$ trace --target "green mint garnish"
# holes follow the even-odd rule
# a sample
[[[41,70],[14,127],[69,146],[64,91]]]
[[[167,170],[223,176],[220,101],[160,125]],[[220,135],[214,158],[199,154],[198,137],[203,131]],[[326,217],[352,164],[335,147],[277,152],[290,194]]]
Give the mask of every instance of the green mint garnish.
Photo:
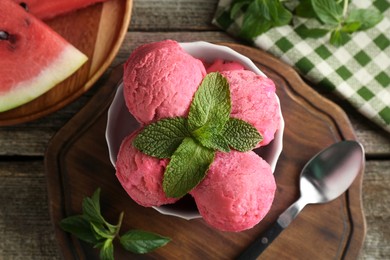
[[[373,8],[365,9],[356,9],[348,10],[350,0],[300,0],[298,5],[292,4],[291,1],[271,0],[233,0],[230,11],[230,16],[233,20],[243,13],[243,22],[241,27],[240,36],[250,41],[255,37],[265,32],[274,27],[290,24],[294,26],[293,21],[293,15],[310,19],[316,19],[320,24],[315,28],[308,28],[302,25],[295,28],[296,32],[303,38],[318,38],[330,33],[330,43],[336,46],[344,45],[350,38],[352,33],[370,28],[379,23],[384,17],[381,12]]]
[[[142,132],[137,135],[133,142],[133,145],[142,152],[153,157],[162,158],[170,158],[174,152],[182,142],[184,138],[191,135],[187,127],[187,123],[185,118],[176,117],[174,118],[168,118],[160,120],[156,122],[145,127]]]
[[[259,133],[255,127],[248,123],[240,119],[234,118],[230,118],[225,126],[222,134],[227,141],[230,146],[235,149],[239,151],[244,152],[252,150],[263,138]]]
[[[185,195],[189,191],[193,189],[204,177],[210,165],[213,161],[216,152],[203,146],[198,143],[191,138],[185,138],[181,144],[172,156],[170,162],[167,167],[164,175],[163,186],[164,191],[168,197],[172,197],[179,198]]]
[[[209,73],[204,79],[195,94],[189,110],[188,121],[188,126],[192,136],[204,146],[211,149],[215,149],[225,151],[229,151],[228,145],[220,135],[221,132],[229,118],[231,110],[231,102],[229,84],[226,79],[219,73]]]
[[[188,118],[188,125],[190,130],[195,131],[206,126],[210,128],[214,127],[217,128],[222,129],[224,125],[228,120],[231,112],[231,102],[229,84],[225,77],[224,77],[219,73],[209,73],[203,80],[195,94],[192,103],[191,102]]]
[[[170,239],[154,233],[138,230],[131,230],[120,237],[119,233],[124,215],[123,211],[119,217],[118,224],[114,225],[107,222],[101,214],[100,207],[100,188],[94,192],[91,198],[87,197],[83,199],[82,208],[82,215],[71,216],[61,220],[60,227],[65,231],[73,234],[81,240],[91,244],[96,248],[100,248],[100,259],[105,260],[114,260],[114,247],[113,243],[114,239],[119,238],[120,244],[127,250],[134,253],[146,253],[165,245],[170,241]]]
[[[159,158],[171,158],[164,173],[163,188],[167,196],[178,198],[183,196],[199,184],[206,175],[208,169],[214,159],[215,151],[229,152],[231,147],[239,151],[250,151],[263,139],[255,127],[242,120],[230,118],[231,106],[229,83],[219,72],[207,74],[195,94],[190,107],[188,118],[169,118],[160,120],[145,127],[134,139],[133,144],[139,150],[148,155]]]

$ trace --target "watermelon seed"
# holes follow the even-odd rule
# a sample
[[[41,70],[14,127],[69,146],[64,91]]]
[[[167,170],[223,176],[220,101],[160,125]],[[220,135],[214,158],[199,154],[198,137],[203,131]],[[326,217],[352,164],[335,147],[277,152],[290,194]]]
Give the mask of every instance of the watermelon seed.
[[[0,29],[0,40],[8,40],[9,38],[9,34],[5,31],[1,31]]]
[[[22,1],[19,5],[23,8],[28,12],[29,10],[27,3],[23,2]]]

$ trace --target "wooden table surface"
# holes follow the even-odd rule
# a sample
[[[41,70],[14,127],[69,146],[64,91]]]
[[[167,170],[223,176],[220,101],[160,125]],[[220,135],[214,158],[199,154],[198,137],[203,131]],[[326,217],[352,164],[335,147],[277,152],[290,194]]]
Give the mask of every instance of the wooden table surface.
[[[83,107],[99,88],[108,76],[108,71],[93,88],[73,103],[62,109],[50,115],[32,122],[12,126],[0,127],[0,259],[60,259],[61,255],[54,236],[52,225],[50,221],[46,183],[43,160],[48,143],[54,134]],[[239,42],[210,24],[219,0],[134,0],[131,23],[123,45],[113,63],[111,68],[124,62],[132,50],[137,46],[144,43],[166,39],[172,39],[180,41]],[[327,96],[343,108],[350,119],[359,141],[364,145],[366,153],[366,166],[363,183],[363,205],[367,226],[366,238],[360,259],[390,259],[390,184],[390,134],[384,131],[353,110],[349,105],[333,96]]]

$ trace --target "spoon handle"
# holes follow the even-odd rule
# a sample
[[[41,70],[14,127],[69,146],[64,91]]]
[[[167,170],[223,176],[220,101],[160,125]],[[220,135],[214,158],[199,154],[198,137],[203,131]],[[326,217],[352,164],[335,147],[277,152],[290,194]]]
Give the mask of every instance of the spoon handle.
[[[257,258],[268,246],[284,229],[276,220],[268,229],[263,232],[261,236],[254,240],[245,251],[240,254],[236,259],[239,260],[253,260]]]
[[[257,238],[249,246],[249,247],[244,250],[236,259],[241,260],[252,260],[257,258],[268,246],[297,216],[299,213],[305,206],[308,202],[302,197],[301,197],[296,201],[279,216],[276,221],[272,224]]]

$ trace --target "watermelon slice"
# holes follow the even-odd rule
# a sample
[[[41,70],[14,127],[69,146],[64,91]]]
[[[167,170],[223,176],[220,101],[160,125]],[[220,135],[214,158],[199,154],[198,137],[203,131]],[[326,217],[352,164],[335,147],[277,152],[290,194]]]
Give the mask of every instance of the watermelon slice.
[[[86,56],[70,44],[40,20],[29,14],[17,4],[10,0],[0,0],[0,108],[0,112],[8,110],[23,104],[41,95],[72,74],[87,60]]]
[[[78,9],[83,8],[96,3],[107,1],[105,0],[12,0],[25,8],[29,12],[38,18],[43,20],[52,18],[56,16],[64,14]]]

